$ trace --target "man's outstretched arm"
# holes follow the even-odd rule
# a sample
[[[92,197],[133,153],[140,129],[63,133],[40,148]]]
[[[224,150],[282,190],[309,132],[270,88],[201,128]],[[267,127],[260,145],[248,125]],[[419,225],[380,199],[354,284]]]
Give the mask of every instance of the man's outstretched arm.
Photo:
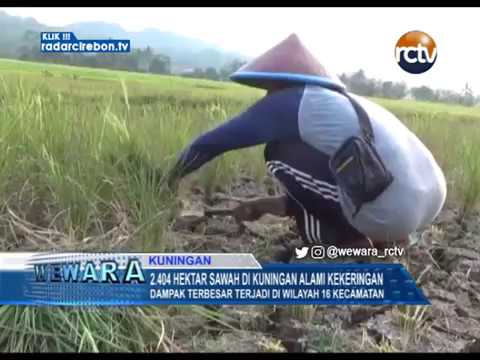
[[[303,86],[284,89],[264,97],[244,112],[215,128],[201,135],[186,148],[182,152],[171,174],[169,182],[172,183],[196,170],[214,158],[228,151],[244,148],[276,141],[291,141],[300,140],[298,124],[298,113],[301,99],[303,95]]]

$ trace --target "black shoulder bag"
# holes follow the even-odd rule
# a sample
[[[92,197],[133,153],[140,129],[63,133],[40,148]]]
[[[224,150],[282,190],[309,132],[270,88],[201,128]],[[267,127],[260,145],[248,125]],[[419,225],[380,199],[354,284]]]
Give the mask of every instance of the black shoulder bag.
[[[355,136],[348,138],[332,156],[330,160],[329,165],[337,184],[349,197],[352,201],[355,207],[354,217],[359,212],[364,203],[370,202],[374,200],[387,189],[394,179],[392,174],[385,166],[374,145],[374,132],[368,115],[364,109],[346,92],[342,92],[349,100],[353,106],[358,117],[361,130],[361,137]]]

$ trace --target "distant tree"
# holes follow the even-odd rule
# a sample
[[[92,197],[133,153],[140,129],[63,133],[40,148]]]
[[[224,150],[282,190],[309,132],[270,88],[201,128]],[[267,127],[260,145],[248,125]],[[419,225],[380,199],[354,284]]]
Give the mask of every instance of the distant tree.
[[[25,44],[20,46],[19,46],[16,51],[18,55],[18,58],[22,60],[28,60],[32,58],[32,56],[33,52],[31,46]]]
[[[150,65],[153,60],[155,56],[155,55],[151,47],[149,46],[148,46],[144,49],[135,49],[131,54],[131,56],[135,57],[137,60],[138,67],[138,71],[144,72],[148,72],[150,67]]]
[[[144,57],[150,62],[152,61],[155,56],[155,55],[151,47],[149,46],[147,46],[144,52]]]
[[[234,60],[226,64],[219,70],[218,75],[219,79],[224,80],[229,80],[231,74],[235,72],[244,65],[246,64],[246,62],[242,60],[238,59],[234,59]]]
[[[480,95],[479,95],[477,96],[476,96],[475,100],[475,104],[476,106],[480,106]]]
[[[371,94],[370,96],[374,96],[381,97],[382,95],[382,89],[383,81],[375,79],[372,79],[368,82],[370,83],[369,87]]]
[[[168,57],[159,55],[154,57],[150,64],[149,68],[149,72],[153,73],[162,74],[166,74],[170,73],[170,60]]]
[[[129,54],[121,54],[125,56],[123,56],[119,57],[118,61],[118,65],[116,67],[123,70],[134,71],[138,71],[139,69],[139,65],[140,59],[137,57],[133,56],[129,56]]]
[[[39,33],[31,30],[28,30],[23,33],[23,35],[18,43],[19,44],[15,49],[15,54],[19,59],[28,60],[34,60],[40,58],[39,41]]]
[[[205,71],[205,78],[212,80],[219,80],[219,76],[216,69],[213,67],[208,67]]]
[[[118,54],[123,58],[121,62],[123,63],[130,62],[126,60],[127,58],[134,59],[136,65],[135,69],[141,72],[147,72],[149,69],[150,62],[146,57],[144,51],[141,49],[134,49],[131,53],[125,54]],[[133,66],[133,61],[131,60],[130,59],[131,63]]]
[[[343,73],[338,76],[341,82],[347,86],[348,88],[349,86],[349,84],[350,80],[347,74]]]
[[[382,94],[384,97],[388,97],[390,98],[392,97],[393,89],[393,82],[391,81],[385,81],[387,82],[383,82],[382,87]]]
[[[197,78],[203,78],[205,75],[202,69],[197,67],[198,68],[195,68],[193,72],[191,74],[192,77]]]
[[[85,66],[94,67],[99,67],[99,62],[97,57],[95,56],[84,56],[84,59],[80,58],[81,57],[76,57],[76,59],[80,60],[78,64],[77,62],[77,65],[80,65],[84,64]]]
[[[40,40],[40,33],[32,30],[26,30],[23,36],[23,41],[30,42],[35,41],[39,42]]]
[[[406,96],[407,92],[407,87],[405,83],[400,83],[389,81],[387,81],[382,83],[381,97],[382,96],[388,98],[399,99],[403,98]]]
[[[405,98],[407,94],[408,90],[407,84],[404,82],[395,82],[392,89],[392,98],[399,99]]]
[[[233,72],[231,73],[235,72],[247,63],[246,61],[238,59],[234,59],[230,64],[230,70]]]
[[[475,96],[472,89],[470,87],[468,83],[466,83],[464,88],[461,93],[461,103],[466,106],[473,106],[475,103]]]
[[[363,70],[361,69],[354,73],[346,82],[347,87],[354,93],[365,96],[377,96],[381,95],[382,91],[382,86],[380,81],[373,79],[367,78]]]
[[[350,77],[349,82],[350,87],[352,91],[356,93],[361,94],[365,93],[366,83],[367,85],[367,79],[363,70],[361,68],[360,70],[356,72]]]
[[[459,104],[461,101],[461,95],[458,93],[454,91],[450,90],[439,89],[435,91],[435,100],[439,102],[454,104]]]
[[[420,87],[415,87],[411,89],[411,93],[415,100],[426,101],[434,101],[435,99],[435,93],[430,87],[426,86],[422,86]]]

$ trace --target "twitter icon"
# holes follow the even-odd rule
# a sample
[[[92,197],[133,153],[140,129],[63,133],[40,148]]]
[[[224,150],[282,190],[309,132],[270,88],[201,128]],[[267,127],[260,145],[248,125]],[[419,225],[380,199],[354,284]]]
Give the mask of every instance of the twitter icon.
[[[309,248],[307,247],[303,247],[301,248],[295,248],[296,257],[297,259],[301,259],[305,258],[308,252]]]

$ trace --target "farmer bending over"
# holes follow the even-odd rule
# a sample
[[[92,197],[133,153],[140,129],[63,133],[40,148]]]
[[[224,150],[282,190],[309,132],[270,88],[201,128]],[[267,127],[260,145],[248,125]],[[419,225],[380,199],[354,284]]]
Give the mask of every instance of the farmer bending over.
[[[265,159],[268,170],[284,187],[286,195],[247,201],[233,210],[237,221],[252,221],[266,213],[294,217],[303,240],[307,243],[333,244],[340,247],[384,247],[388,245],[406,245],[411,234],[432,222],[439,213],[446,199],[446,184],[444,176],[431,153],[417,137],[391,113],[367,99],[348,93],[337,78],[329,74],[302,44],[296,35],[292,35],[275,47],[243,67],[230,77],[233,81],[267,90],[267,95],[244,112],[199,137],[182,152],[171,178],[172,183],[192,172],[214,158],[228,151],[265,144]]]

